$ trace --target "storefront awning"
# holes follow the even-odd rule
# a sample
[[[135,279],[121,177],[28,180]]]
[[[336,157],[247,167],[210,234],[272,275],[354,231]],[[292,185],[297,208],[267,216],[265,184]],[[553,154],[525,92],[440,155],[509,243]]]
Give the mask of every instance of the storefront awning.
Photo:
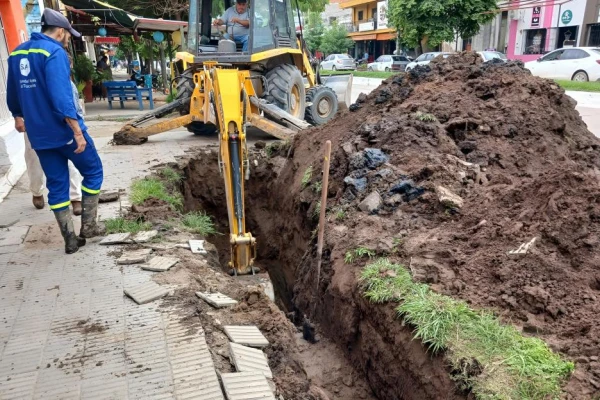
[[[361,35],[356,35],[351,36],[351,39],[355,41],[374,40],[376,40],[377,36],[376,34],[363,34]]]
[[[395,40],[396,38],[396,33],[384,33],[380,34],[377,34],[377,39],[378,41],[389,40]]]
[[[143,18],[137,18],[134,22],[134,30],[141,31],[151,31],[172,32],[179,31],[182,26],[185,33],[187,30],[188,22],[184,21],[168,20],[159,19]]]
[[[96,36],[94,40],[94,43],[97,44],[112,44],[116,45],[120,43],[120,38],[118,37],[106,37]]]
[[[571,2],[573,0],[500,0],[497,5],[498,9],[492,12],[497,12],[515,10],[527,9],[537,7],[549,7],[556,6]]]
[[[111,23],[127,29],[133,29],[134,21],[138,17],[121,9],[100,1],[98,0],[61,0],[62,3],[84,13],[100,18],[100,23]]]

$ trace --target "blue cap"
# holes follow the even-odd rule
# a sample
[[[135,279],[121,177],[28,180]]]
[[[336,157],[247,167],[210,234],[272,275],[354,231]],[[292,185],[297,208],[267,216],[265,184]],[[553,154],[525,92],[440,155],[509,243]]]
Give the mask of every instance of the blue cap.
[[[79,37],[82,35],[74,29],[64,15],[54,10],[45,7],[41,20],[42,27],[46,26],[63,28],[69,31],[73,37]]]

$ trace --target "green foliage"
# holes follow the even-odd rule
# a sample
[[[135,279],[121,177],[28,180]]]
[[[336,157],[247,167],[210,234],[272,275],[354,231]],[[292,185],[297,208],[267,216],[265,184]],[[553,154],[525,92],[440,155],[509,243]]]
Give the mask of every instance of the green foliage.
[[[479,32],[481,25],[491,21],[495,15],[493,11],[497,10],[496,0],[424,0],[420,1],[410,0],[389,0],[388,17],[390,24],[398,29],[401,41],[405,45],[411,47],[418,47],[424,39],[429,46],[436,46],[445,41],[454,41],[457,35],[465,38],[472,37]]]
[[[322,181],[318,181],[314,183],[312,187],[313,187],[314,191],[318,194],[320,194],[322,191]]]
[[[354,263],[356,260],[367,257],[371,259],[371,258],[375,257],[376,253],[375,251],[364,247],[359,247],[355,249],[346,252],[345,257],[345,263],[350,264]]]
[[[352,71],[351,74],[355,77],[375,78],[386,79],[391,76],[396,74],[392,72],[362,71]],[[324,70],[319,73],[324,76],[333,75],[343,75],[348,73],[344,71],[335,71]]]
[[[275,141],[270,143],[266,145],[265,150],[267,157],[271,158],[272,157],[277,154],[281,154],[286,152],[290,149],[291,145],[291,141],[289,140],[285,140],[283,141]]]
[[[541,400],[560,397],[561,385],[575,369],[573,363],[565,361],[551,351],[543,341],[537,338],[525,337],[513,327],[503,325],[489,312],[473,310],[464,302],[431,291],[427,285],[415,283],[407,269],[386,259],[377,259],[362,270],[361,279],[365,297],[374,303],[401,302],[396,310],[403,320],[414,327],[414,335],[434,352],[445,350],[445,356],[451,365],[455,380],[465,389],[471,391],[478,400],[518,399]]]
[[[313,167],[311,166],[309,166],[305,171],[305,172],[302,179],[301,184],[302,189],[306,188],[309,184],[311,180],[313,171]]]
[[[217,233],[213,222],[210,216],[203,212],[192,212],[183,216],[182,220],[182,224],[189,230],[194,233],[204,236],[212,235]]]
[[[322,204],[320,199],[316,202],[315,207],[313,214],[313,215],[315,218],[319,218],[321,210],[321,204]]]
[[[437,118],[435,116],[435,115],[428,113],[424,113],[420,111],[418,111],[415,113],[415,117],[419,120],[425,122],[436,122],[437,120]]]
[[[335,218],[337,221],[341,221],[345,219],[346,215],[346,214],[345,210],[341,209],[338,209],[335,214]]]
[[[308,13],[307,20],[306,28],[304,31],[304,37],[308,47],[310,51],[314,53],[315,51],[320,50],[322,41],[322,37],[325,30],[321,17],[320,13],[312,11]]]
[[[74,72],[76,80],[82,82],[86,82],[92,80],[94,77],[95,72],[95,68],[91,60],[83,54],[79,54],[76,58],[74,62],[73,72]]]
[[[171,103],[175,100],[177,96],[177,92],[176,90],[172,90],[168,95],[166,99],[166,103]]]
[[[134,181],[131,186],[131,191],[130,198],[133,205],[140,205],[149,199],[156,199],[164,201],[170,204],[175,209],[180,211],[183,207],[183,201],[181,195],[177,193],[173,194],[169,193],[163,182],[156,178],[152,177],[148,177],[140,180]]]
[[[104,221],[107,232],[107,234],[120,233],[125,233],[129,232],[134,234],[143,231],[150,230],[153,226],[148,222],[144,222],[139,219],[132,220],[119,217],[120,218],[108,219]]]
[[[345,27],[333,22],[332,26],[323,33],[320,50],[326,54],[343,54],[347,53],[348,49],[354,45],[353,40],[348,37],[348,33]]]

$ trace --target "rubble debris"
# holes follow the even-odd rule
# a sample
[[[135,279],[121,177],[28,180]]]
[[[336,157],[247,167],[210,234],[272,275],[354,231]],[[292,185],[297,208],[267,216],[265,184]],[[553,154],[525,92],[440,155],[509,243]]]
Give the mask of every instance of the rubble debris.
[[[150,241],[158,235],[158,231],[156,230],[153,230],[149,231],[141,231],[131,237],[131,241],[135,243],[146,243]]]
[[[517,249],[511,250],[506,253],[510,256],[518,257],[526,255],[530,250],[533,246],[537,238],[535,237],[529,241],[529,242],[521,244]]]
[[[438,199],[441,204],[448,208],[457,208],[459,209],[463,207],[464,201],[461,197],[455,194],[448,189],[442,186],[437,186],[436,191],[438,195]]]
[[[112,192],[101,192],[99,196],[99,202],[102,203],[114,202],[119,200],[120,194],[117,190]]]
[[[99,244],[102,245],[109,245],[122,244],[131,243],[131,234],[129,233],[117,233],[115,234],[110,234],[105,237],[101,240]]]
[[[231,298],[218,292],[213,293],[203,292],[196,292],[196,296],[203,300],[212,306],[216,308],[222,308],[238,304],[238,301]]]
[[[156,300],[161,298],[165,296],[169,293],[169,290],[160,286],[156,283],[152,281],[147,282],[131,288],[125,288],[124,293],[131,298],[139,305],[145,304]]]
[[[189,247],[194,254],[207,254],[207,252],[204,248],[204,240],[189,240]]]
[[[139,250],[125,251],[117,261],[117,265],[125,265],[143,263],[147,261],[149,256],[152,252],[152,249],[137,249]]]
[[[374,213],[379,210],[382,204],[382,199],[380,195],[377,191],[371,193],[358,205],[359,209],[365,212]]]
[[[171,257],[155,256],[146,263],[141,266],[141,269],[156,272],[165,272],[167,271],[179,262],[179,259]]]

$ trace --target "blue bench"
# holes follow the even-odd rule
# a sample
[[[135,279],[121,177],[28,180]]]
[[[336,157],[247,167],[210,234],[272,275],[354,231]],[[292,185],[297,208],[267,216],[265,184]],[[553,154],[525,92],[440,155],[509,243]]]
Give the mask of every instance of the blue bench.
[[[149,101],[151,111],[154,107],[151,88],[141,88],[137,87],[136,83],[132,81],[108,81],[103,83],[107,90],[107,96],[109,107],[109,109],[112,109],[112,102],[116,99],[118,99],[122,110],[124,107],[124,101],[131,100],[137,100],[139,104],[139,109],[143,111],[143,99],[145,98]]]

